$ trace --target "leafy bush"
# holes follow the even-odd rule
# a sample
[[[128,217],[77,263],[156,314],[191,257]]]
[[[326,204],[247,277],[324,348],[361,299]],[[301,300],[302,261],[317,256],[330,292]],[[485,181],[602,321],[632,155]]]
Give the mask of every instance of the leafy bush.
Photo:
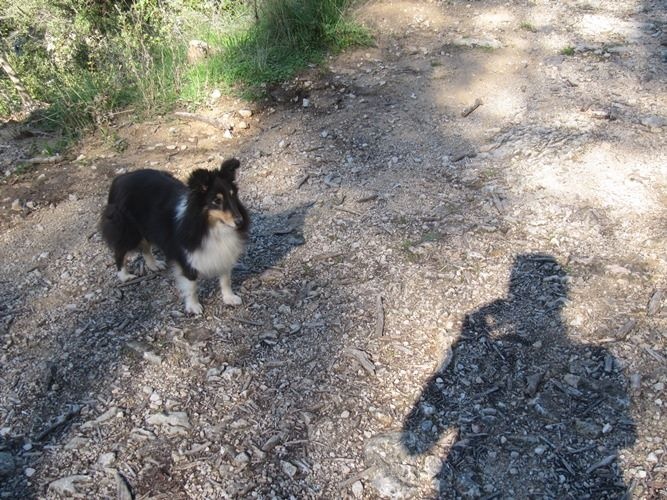
[[[351,0],[59,0],[0,0],[0,52],[13,68],[32,98],[45,104],[35,116],[41,127],[73,133],[91,125],[103,123],[112,111],[131,105],[138,113],[169,109],[177,102],[200,103],[213,86],[257,94],[264,84],[284,80],[309,63],[319,61],[327,50],[338,50],[354,43],[366,43],[370,40],[364,31],[344,18],[343,14]],[[0,115],[7,115],[21,108],[21,102],[15,86],[0,69]],[[201,62],[189,63],[187,59],[188,42],[194,38],[208,42],[212,53]]]

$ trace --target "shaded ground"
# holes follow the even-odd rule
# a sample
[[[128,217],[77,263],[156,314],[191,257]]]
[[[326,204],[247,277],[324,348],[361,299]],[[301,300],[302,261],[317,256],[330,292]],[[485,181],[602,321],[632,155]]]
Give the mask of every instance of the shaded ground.
[[[368,2],[356,14],[377,31],[378,46],[347,53],[276,91],[230,139],[208,125],[166,118],[138,125],[122,114],[108,131],[84,142],[70,159],[6,176],[1,186],[0,293],[0,497],[57,497],[69,484],[86,498],[113,496],[127,484],[138,498],[310,497],[575,498],[657,498],[666,493],[664,386],[666,380],[665,233],[667,75],[664,3],[629,1],[610,2]],[[214,282],[202,283],[203,318],[184,317],[169,274],[149,274],[137,284],[120,287],[95,225],[112,177],[121,170],[155,165],[183,177],[192,169],[218,163],[220,154],[241,157],[240,191],[254,218],[251,242],[233,281],[245,304],[236,310],[223,305]],[[2,131],[2,169],[38,152],[30,141],[13,140],[14,126]],[[207,111],[213,117],[248,106],[244,103],[219,101]],[[484,103],[466,116],[461,114],[478,99]]]

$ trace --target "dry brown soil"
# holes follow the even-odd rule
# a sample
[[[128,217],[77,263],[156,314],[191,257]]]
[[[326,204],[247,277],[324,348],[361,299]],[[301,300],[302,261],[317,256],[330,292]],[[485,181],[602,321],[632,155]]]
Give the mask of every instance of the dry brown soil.
[[[37,155],[50,138],[15,138],[25,126],[8,122],[0,130],[0,256],[0,498],[262,498],[658,498],[667,495],[667,396],[666,220],[667,210],[667,15],[664,2],[647,0],[421,1],[376,0],[361,5],[354,14],[375,33],[377,46],[349,51],[273,91],[268,101],[252,104],[222,98],[199,112],[216,119],[227,113],[236,124],[230,139],[211,125],[166,116],[138,124],[130,113],[115,115],[111,125],[84,140],[55,163],[18,169],[20,160]],[[169,273],[147,273],[137,282],[121,287],[96,225],[111,180],[118,172],[150,166],[184,177],[196,167],[215,167],[224,155],[241,158],[240,192],[254,219],[247,252],[234,273],[234,287],[245,303],[235,309],[224,305],[214,280],[199,283],[204,316],[185,316]],[[254,116],[241,119],[237,111],[251,107]],[[464,117],[478,98],[483,103]]]

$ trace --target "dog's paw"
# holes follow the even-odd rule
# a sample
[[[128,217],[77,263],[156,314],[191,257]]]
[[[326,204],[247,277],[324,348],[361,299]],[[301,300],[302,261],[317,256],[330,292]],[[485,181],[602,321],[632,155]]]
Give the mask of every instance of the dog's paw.
[[[223,303],[227,305],[231,305],[235,306],[243,304],[242,303],[242,298],[237,295],[232,293],[232,294],[223,295]]]
[[[150,271],[155,272],[161,271],[167,268],[167,264],[165,262],[158,260],[154,259],[152,260],[145,260],[146,267],[150,270]]]
[[[126,282],[132,279],[138,278],[137,277],[137,276],[133,274],[128,272],[124,269],[120,269],[122,270],[118,271],[117,275],[121,282]]]
[[[192,314],[194,315],[198,315],[202,314],[203,310],[203,309],[202,305],[198,302],[186,302],[185,307],[186,313]]]

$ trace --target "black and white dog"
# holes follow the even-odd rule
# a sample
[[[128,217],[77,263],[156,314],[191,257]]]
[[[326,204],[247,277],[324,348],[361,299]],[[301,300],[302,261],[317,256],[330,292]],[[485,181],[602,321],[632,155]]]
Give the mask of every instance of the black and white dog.
[[[237,305],[242,303],[241,298],[232,292],[230,272],[243,251],[249,225],[249,215],[239,200],[235,180],[235,172],[241,163],[236,159],[228,159],[216,170],[197,169],[190,174],[186,185],[166,172],[148,169],[122,174],[114,179],[109,192],[108,203],[102,214],[100,225],[103,237],[114,252],[119,279],[125,281],[136,277],[128,272],[126,258],[128,253],[136,250],[141,251],[147,268],[154,271],[166,268],[165,263],[156,260],[151,251],[152,246],[159,248],[173,268],[177,287],[184,300],[186,312],[200,315],[202,307],[197,297],[196,278],[200,274],[206,277],[219,277],[224,304]]]

